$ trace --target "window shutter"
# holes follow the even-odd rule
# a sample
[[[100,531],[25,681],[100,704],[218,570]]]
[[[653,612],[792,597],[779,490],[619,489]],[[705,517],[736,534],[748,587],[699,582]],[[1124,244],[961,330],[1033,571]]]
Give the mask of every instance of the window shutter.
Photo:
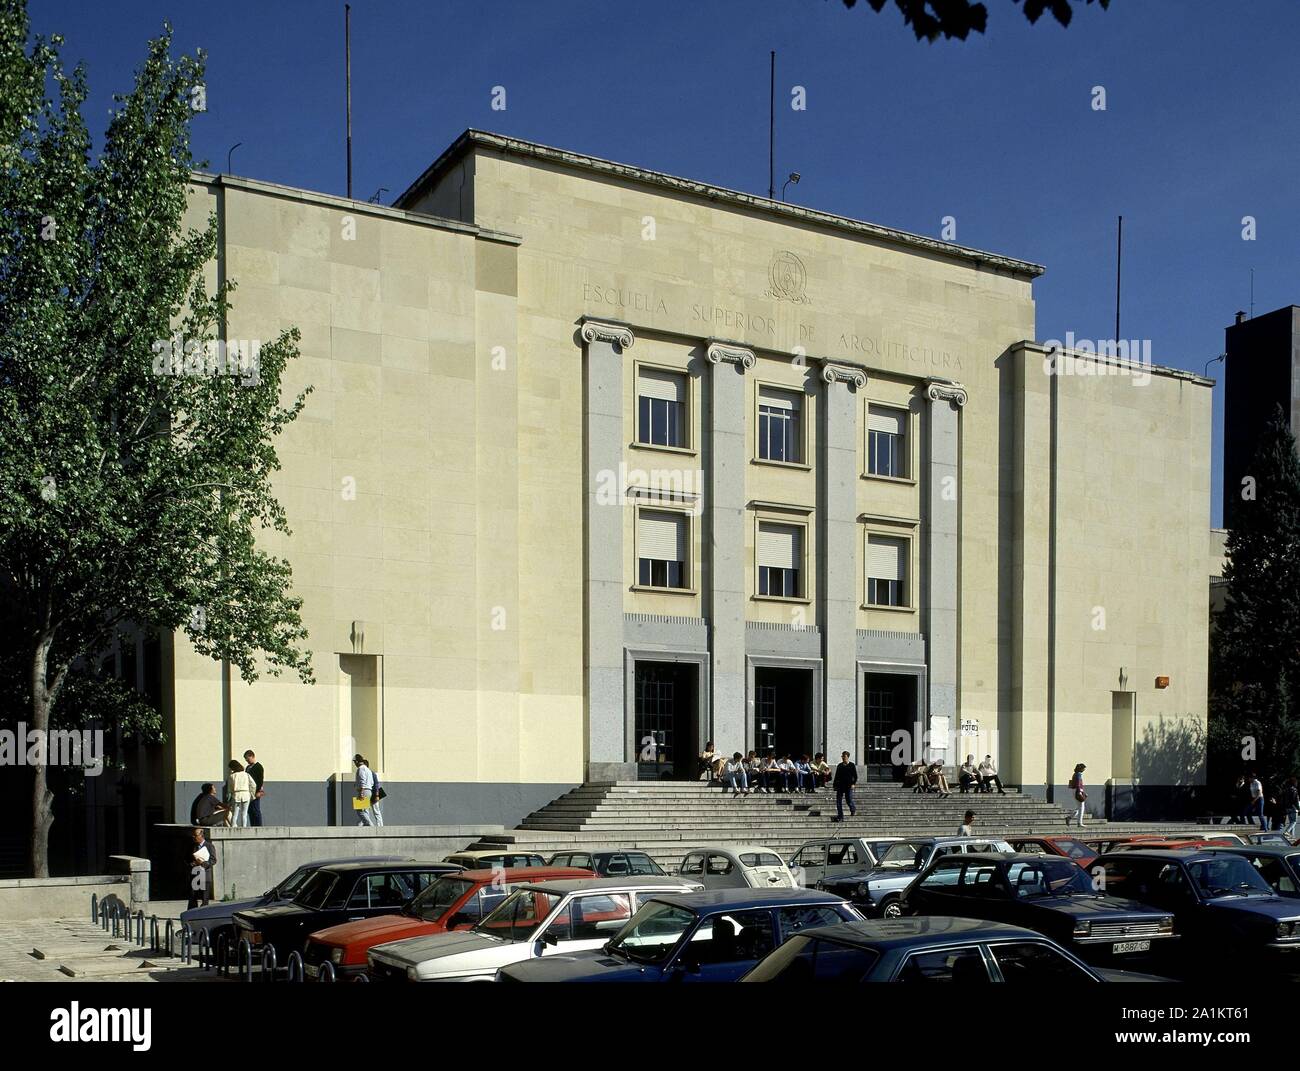
[[[874,431],[900,435],[905,433],[907,413],[901,410],[874,406],[870,406],[868,417],[868,427],[870,431]]]
[[[638,517],[637,549],[638,557],[661,561],[686,562],[685,545],[685,517],[676,514],[642,511]]]
[[[868,543],[868,579],[901,581],[905,579],[905,552],[907,543],[903,540],[871,536]]]
[[[759,400],[761,405],[771,408],[778,409],[793,413],[797,411],[799,407],[796,397],[791,393],[775,391],[759,387]]]
[[[681,403],[685,401],[686,391],[685,377],[674,373],[650,369],[641,369],[638,374],[638,393],[642,397]]]
[[[785,569],[800,569],[799,540],[800,530],[794,526],[760,524],[758,532],[757,561],[758,566]]]

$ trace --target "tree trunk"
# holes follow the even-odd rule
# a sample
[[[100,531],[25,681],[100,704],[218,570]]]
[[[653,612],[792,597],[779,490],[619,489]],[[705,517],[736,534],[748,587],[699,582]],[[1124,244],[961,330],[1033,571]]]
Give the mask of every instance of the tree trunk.
[[[41,747],[39,753],[40,760],[34,767],[32,798],[32,827],[30,858],[33,878],[49,877],[48,853],[49,833],[53,820],[53,795],[48,788],[48,747]],[[47,661],[52,638],[42,637],[33,653],[31,671],[32,728],[41,736],[47,738],[50,710],[53,698],[47,684]],[[25,742],[19,741],[18,746],[24,746]]]

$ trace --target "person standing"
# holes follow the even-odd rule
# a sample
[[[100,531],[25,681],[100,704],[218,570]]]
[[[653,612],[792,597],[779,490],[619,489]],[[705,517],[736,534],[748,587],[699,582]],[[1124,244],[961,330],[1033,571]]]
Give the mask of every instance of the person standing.
[[[978,767],[981,791],[990,791],[989,785],[996,786],[998,794],[1006,795],[995,764],[991,755],[986,755]]]
[[[1256,818],[1258,818],[1260,830],[1266,829],[1264,809],[1265,805],[1263,787],[1261,782],[1253,770],[1248,775],[1249,802],[1247,812],[1247,824],[1253,825]]]
[[[209,903],[211,899],[215,858],[215,852],[204,828],[196,825],[192,830],[192,842],[189,846],[190,892],[187,910]]]
[[[244,754],[246,772],[253,778],[256,788],[248,809],[249,825],[259,827],[263,825],[261,802],[265,794],[264,790],[265,776],[264,768],[261,763],[257,761],[255,753],[251,750],[247,750]]]
[[[1289,840],[1294,840],[1296,836],[1297,823],[1300,818],[1300,789],[1295,776],[1291,776],[1286,781],[1279,798],[1280,808],[1284,817],[1283,834]]]
[[[254,780],[237,760],[232,759],[229,764],[229,775],[227,781],[227,797],[230,810],[230,824],[237,827],[248,827],[248,808],[255,796],[256,787]]]
[[[963,821],[958,830],[957,835],[963,837],[973,837],[973,829],[976,819],[975,813],[968,809],[965,813]]]
[[[1077,805],[1077,813],[1075,817],[1079,827],[1083,827],[1086,810],[1087,795],[1084,783],[1083,773],[1086,769],[1086,765],[1081,763],[1076,765],[1074,772],[1070,780],[1069,785],[1073,798]],[[1067,826],[1070,818],[1067,814]]]
[[[858,780],[857,764],[850,762],[850,753],[843,750],[840,762],[834,771],[833,786],[836,796],[836,816],[832,821],[843,822],[843,806],[847,802],[851,817],[856,815],[856,807],[852,791]]]
[[[352,761],[356,767],[355,798],[365,802],[365,806],[357,809],[358,825],[382,827],[383,821],[380,806],[378,779],[363,756],[357,753]]]

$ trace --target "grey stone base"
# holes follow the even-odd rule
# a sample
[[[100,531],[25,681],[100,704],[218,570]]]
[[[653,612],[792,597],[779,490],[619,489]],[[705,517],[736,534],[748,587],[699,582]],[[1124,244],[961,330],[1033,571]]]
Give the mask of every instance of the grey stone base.
[[[587,782],[603,782],[636,780],[638,776],[636,763],[611,763],[592,762],[587,764]]]

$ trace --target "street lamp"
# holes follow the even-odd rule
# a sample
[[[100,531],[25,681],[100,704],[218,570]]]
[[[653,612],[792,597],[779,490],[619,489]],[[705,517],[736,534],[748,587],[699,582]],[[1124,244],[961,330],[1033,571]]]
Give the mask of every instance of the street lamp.
[[[799,173],[795,172],[791,172],[788,178],[782,188],[782,201],[785,202],[786,189],[791,183],[798,184],[801,177]]]

